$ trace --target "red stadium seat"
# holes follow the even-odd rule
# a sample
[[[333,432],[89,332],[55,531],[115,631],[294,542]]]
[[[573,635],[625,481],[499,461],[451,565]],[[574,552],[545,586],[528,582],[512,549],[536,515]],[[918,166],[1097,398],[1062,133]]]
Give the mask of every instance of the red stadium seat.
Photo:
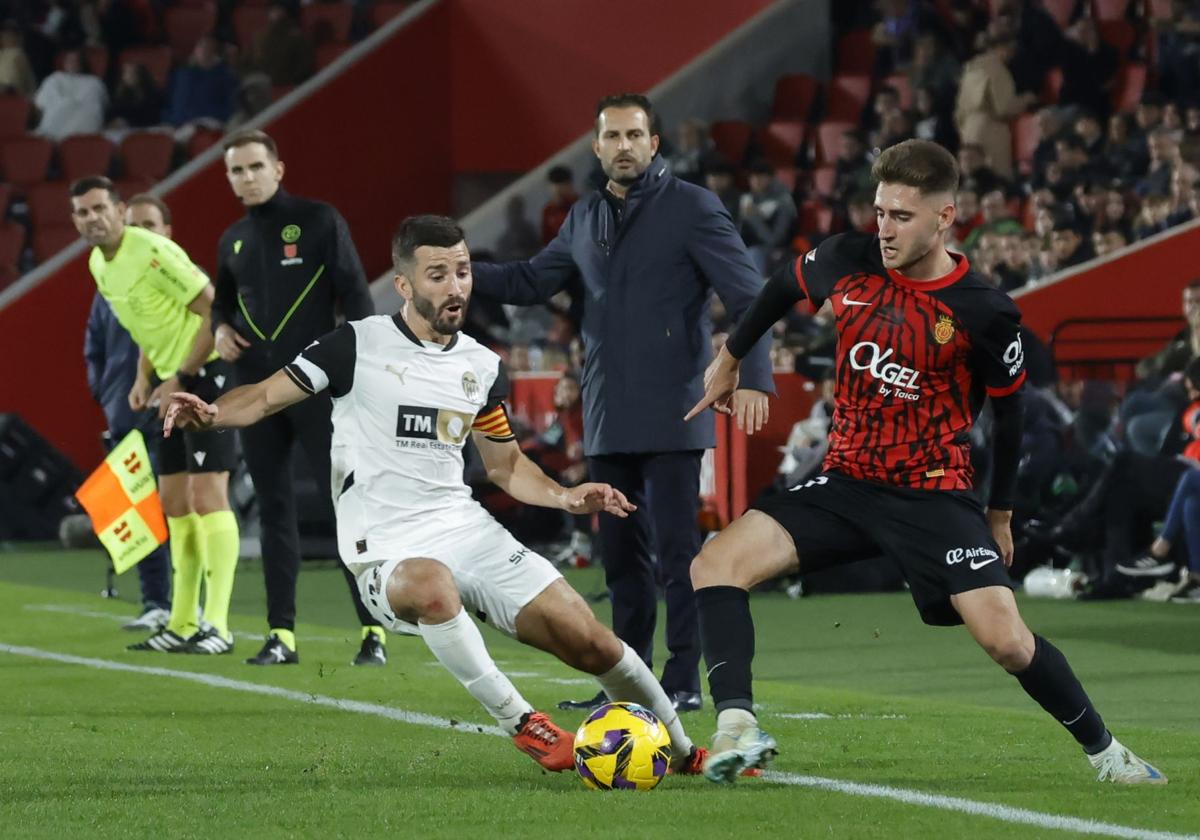
[[[836,170],[834,166],[825,166],[819,167],[812,172],[812,187],[815,194],[823,198],[828,198],[833,195],[836,177]]]
[[[172,56],[171,49],[166,46],[141,46],[126,49],[121,52],[119,61],[123,65],[127,63],[135,63],[143,65],[150,73],[160,90],[165,90],[167,85],[172,62]]]
[[[1023,163],[1032,163],[1034,153],[1040,140],[1040,130],[1037,123],[1036,115],[1032,113],[1024,113],[1011,122],[1013,150],[1013,156],[1016,161]]]
[[[836,50],[836,74],[853,75],[870,75],[874,68],[876,47],[872,40],[871,29],[860,29],[848,32],[838,40]]]
[[[335,61],[343,54],[351,48],[348,44],[338,43],[326,43],[317,47],[315,51],[316,66],[318,71],[323,69],[331,64]]]
[[[22,225],[12,222],[0,222],[0,267],[6,267],[11,269],[15,272],[24,246],[26,231]]]
[[[1069,24],[1076,4],[1076,0],[1043,0],[1043,5],[1045,9],[1049,14],[1061,28],[1065,29]]]
[[[106,138],[100,135],[76,135],[60,141],[58,148],[58,158],[63,177],[69,182],[90,175],[107,175],[115,149],[112,143]]]
[[[39,263],[44,262],[80,238],[78,233],[73,225],[38,226],[33,230],[32,241],[34,259]]]
[[[759,136],[759,144],[767,160],[777,167],[794,166],[804,142],[806,125],[802,122],[774,120],[761,129]]]
[[[153,188],[155,184],[154,180],[144,177],[128,177],[120,179],[115,179],[114,185],[122,199],[127,199],[140,193],[146,192]]]
[[[236,39],[243,54],[248,53],[253,48],[256,36],[268,27],[269,11],[266,6],[254,5],[238,5],[233,12],[232,21]]]
[[[165,11],[163,22],[166,38],[176,61],[180,63],[186,62],[197,42],[204,36],[212,33],[216,23],[216,9],[210,2],[193,5],[178,5],[168,7]]]
[[[194,158],[212,146],[218,144],[222,140],[223,134],[220,130],[200,128],[196,131],[188,142],[187,147],[187,155],[188,159]]]
[[[905,74],[894,74],[884,79],[883,84],[895,88],[899,95],[901,108],[905,110],[910,110],[913,106],[913,93],[909,77]]]
[[[1130,1],[1131,0],[1093,0],[1093,15],[1099,21],[1107,21],[1124,20]]]
[[[53,151],[53,142],[43,137],[29,135],[6,140],[0,150],[0,163],[5,179],[20,189],[43,182],[46,178]]]
[[[1118,74],[1117,83],[1114,88],[1112,102],[1115,109],[1122,112],[1132,111],[1140,101],[1146,82],[1147,69],[1145,64],[1131,62],[1123,65]]]
[[[781,76],[776,83],[772,114],[774,120],[787,120],[807,122],[812,114],[812,108],[820,87],[819,82],[813,77],[803,74]]]
[[[71,206],[68,183],[61,181],[41,183],[30,187],[26,195],[30,218],[35,228],[42,226],[71,224]]]
[[[795,191],[797,180],[797,171],[795,167],[791,166],[776,167],[776,178],[791,192]]]
[[[807,201],[802,204],[800,211],[799,232],[806,235],[815,233],[826,234],[831,232],[833,220],[833,209],[819,201]]]
[[[858,122],[870,97],[871,81],[869,76],[835,76],[828,85],[825,119]]]
[[[738,121],[718,121],[712,123],[710,131],[712,139],[717,151],[736,166],[743,162],[754,129],[749,123]]]
[[[1162,19],[1170,19],[1172,15],[1172,0],[1147,0],[1147,16],[1151,18]]]
[[[128,134],[121,143],[121,155],[123,163],[123,171],[126,178],[141,178],[153,181],[161,180],[169,172],[175,147],[174,139],[171,135],[158,132],[142,131]]]
[[[1098,23],[1099,34],[1102,40],[1116,49],[1122,61],[1128,57],[1136,41],[1137,34],[1132,24],[1124,20],[1116,21],[1102,21]]]
[[[353,10],[351,3],[339,3],[335,4],[318,4],[302,6],[300,16],[301,26],[313,39],[317,45],[331,42],[342,43],[348,42]]]
[[[854,129],[857,123],[844,121],[826,121],[817,126],[817,160],[822,163],[831,164],[837,159],[842,147],[842,138],[845,133]]]
[[[370,19],[372,30],[377,29],[385,23],[405,11],[411,4],[407,2],[380,2],[375,4],[371,7],[370,14]]]
[[[1060,95],[1063,82],[1063,74],[1060,68],[1055,67],[1048,70],[1043,80],[1041,95],[1044,102],[1057,103]]]
[[[29,100],[17,95],[0,95],[0,140],[23,135],[28,124],[31,106]]]

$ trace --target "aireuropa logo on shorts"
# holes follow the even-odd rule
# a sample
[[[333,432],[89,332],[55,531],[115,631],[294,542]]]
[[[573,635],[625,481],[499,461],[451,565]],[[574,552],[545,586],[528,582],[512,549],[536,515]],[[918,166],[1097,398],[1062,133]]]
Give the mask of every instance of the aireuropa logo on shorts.
[[[955,565],[965,561],[969,561],[971,570],[979,569],[998,559],[999,555],[993,549],[983,547],[975,548],[954,548],[946,551],[945,560],[947,565]]]

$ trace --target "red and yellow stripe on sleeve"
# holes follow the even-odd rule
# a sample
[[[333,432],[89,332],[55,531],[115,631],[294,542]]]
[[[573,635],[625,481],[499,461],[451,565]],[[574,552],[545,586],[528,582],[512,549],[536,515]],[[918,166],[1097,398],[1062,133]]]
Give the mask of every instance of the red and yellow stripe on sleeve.
[[[511,429],[504,404],[500,403],[491,410],[477,416],[472,426],[473,430],[481,432],[492,441],[507,441],[516,438]]]

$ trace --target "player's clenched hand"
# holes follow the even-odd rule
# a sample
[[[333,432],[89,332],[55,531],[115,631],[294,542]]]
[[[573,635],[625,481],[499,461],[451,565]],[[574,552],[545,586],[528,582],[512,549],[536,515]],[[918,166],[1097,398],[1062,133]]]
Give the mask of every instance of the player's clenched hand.
[[[217,407],[190,393],[178,391],[170,394],[165,415],[163,430],[164,437],[169,437],[174,428],[178,428],[184,431],[202,430],[211,426],[215,420],[218,412]]]
[[[705,392],[702,398],[685,416],[685,422],[696,416],[706,408],[711,407],[719,413],[732,414],[734,410],[732,406],[733,398],[739,379],[739,362],[728,353],[727,349],[723,346],[706,370],[704,378]]]
[[[132,411],[140,411],[147,407],[152,390],[149,380],[142,376],[138,376],[135,380],[133,385],[128,395],[128,403]]]
[[[602,511],[623,518],[636,509],[620,491],[605,483],[586,483],[570,489],[566,493],[564,507],[571,514],[586,514]]]
[[[159,384],[150,395],[148,402],[149,408],[156,408],[160,419],[164,419],[169,399],[172,393],[180,390],[181,386],[178,377],[174,376]]]
[[[228,324],[220,324],[215,331],[215,347],[219,355],[223,360],[232,362],[239,358],[243,349],[249,347],[250,343]]]
[[[732,396],[732,409],[737,422],[738,428],[751,435],[760,430],[767,422],[769,413],[768,393],[750,389],[737,389]]]
[[[1010,567],[1014,558],[1014,548],[1011,530],[1012,511],[987,509],[987,517],[992,535],[999,549],[1006,567]]]

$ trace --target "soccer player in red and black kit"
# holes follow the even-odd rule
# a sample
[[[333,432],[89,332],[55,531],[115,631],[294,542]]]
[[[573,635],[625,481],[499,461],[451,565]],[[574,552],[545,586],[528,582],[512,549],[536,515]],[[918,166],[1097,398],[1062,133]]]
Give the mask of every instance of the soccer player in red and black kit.
[[[1018,310],[1010,298],[972,271],[965,257],[947,252],[944,241],[954,222],[959,173],[951,153],[930,141],[910,140],[883,151],[874,166],[878,235],[850,233],[832,237],[772,277],[706,373],[706,394],[687,417],[709,406],[728,413],[741,359],[774,322],[802,300],[815,311],[829,302],[838,329],[835,408],[823,473],[785,494],[764,499],[704,547],[690,569],[699,607],[701,642],[719,726],[704,773],[713,781],[732,782],[744,769],[764,766],[777,752],[775,739],[760,730],[752,710],[751,669],[755,641],[747,590],[773,578],[884,554],[899,563],[923,621],[935,625],[964,624],[982,648],[1079,741],[1102,780],[1124,783],[1166,783],[1165,776],[1119,743],[1108,730],[1060,650],[1028,629],[1019,614],[1006,569],[1014,553],[1010,525],[1022,428],[1021,386],[1025,377]],[[995,413],[994,476],[987,511],[973,497],[968,431],[989,396]]]

